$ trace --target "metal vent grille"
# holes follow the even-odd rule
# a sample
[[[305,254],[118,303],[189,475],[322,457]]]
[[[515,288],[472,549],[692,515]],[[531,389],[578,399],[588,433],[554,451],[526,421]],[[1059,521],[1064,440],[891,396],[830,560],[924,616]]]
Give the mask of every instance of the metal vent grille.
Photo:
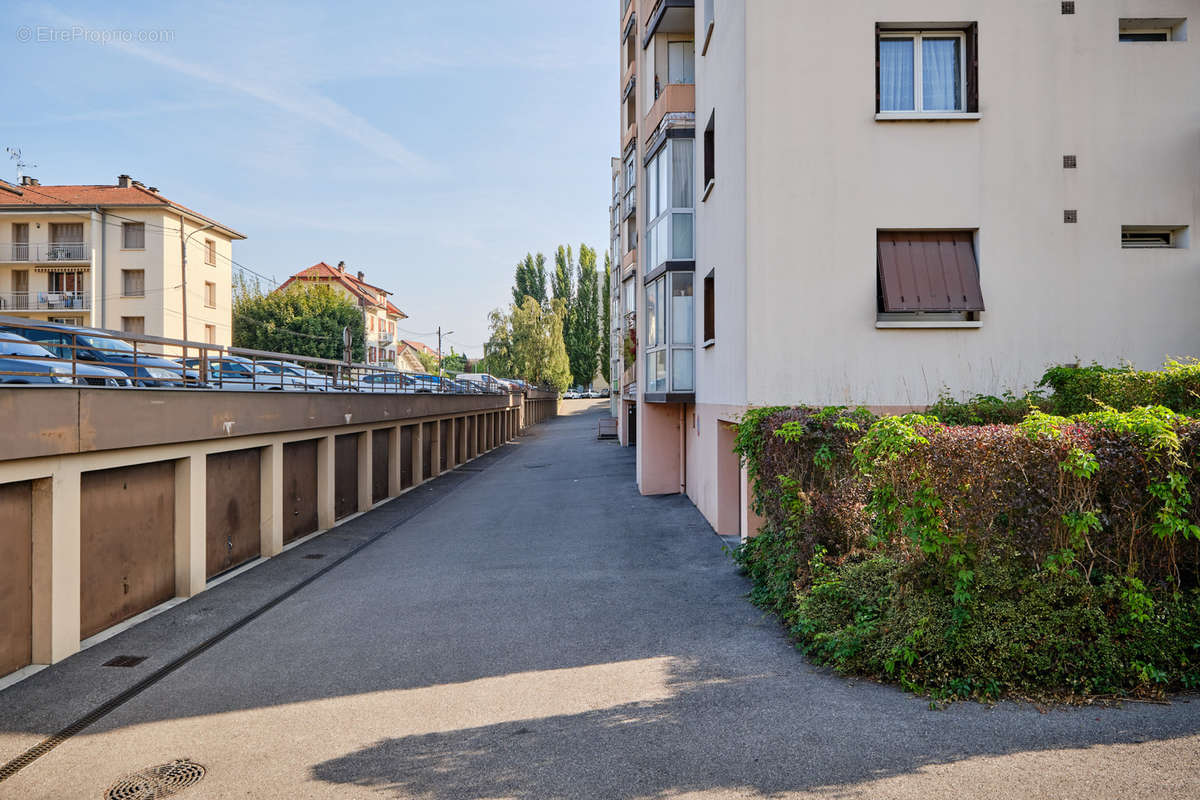
[[[1063,165],[1064,169],[1073,169],[1077,167],[1077,159],[1075,155],[1063,155]]]
[[[1074,0],[1063,0],[1061,4],[1062,14],[1067,15],[1075,14],[1075,4]]]
[[[1064,223],[1077,223],[1077,210],[1064,210]]]

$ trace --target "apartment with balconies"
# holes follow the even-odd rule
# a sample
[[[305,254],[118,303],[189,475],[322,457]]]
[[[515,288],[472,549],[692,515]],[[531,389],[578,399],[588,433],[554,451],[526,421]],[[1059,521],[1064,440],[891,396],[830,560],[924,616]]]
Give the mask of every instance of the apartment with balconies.
[[[1092,0],[1085,2],[950,0],[882,0],[867,4],[834,4],[797,0],[637,0],[620,4],[619,46],[621,154],[636,170],[620,186],[638,193],[632,225],[614,232],[614,284],[619,284],[623,326],[614,333],[622,383],[621,441],[637,444],[638,484],[643,493],[685,492],[721,534],[753,534],[745,477],[732,451],[734,422],[750,407],[799,404],[865,405],[880,410],[924,408],[946,389],[958,395],[1030,389],[1051,364],[1081,361],[1154,367],[1166,359],[1200,352],[1200,262],[1190,234],[1200,222],[1200,51],[1188,26],[1200,13],[1198,0]],[[629,131],[630,95],[645,109]]]
[[[122,174],[113,185],[45,185],[26,175],[18,185],[0,181],[0,314],[229,345],[232,334],[231,300],[232,242],[246,236],[165,197],[156,189]]]
[[[366,282],[364,271],[358,271],[356,275],[348,273],[345,262],[339,262],[335,268],[324,262],[320,262],[291,276],[280,287],[280,291],[297,282],[328,285],[340,294],[347,297],[362,310],[365,335],[365,363],[374,366],[396,369],[399,364],[397,354],[401,348],[397,336],[397,323],[408,317],[388,300],[392,293]]]

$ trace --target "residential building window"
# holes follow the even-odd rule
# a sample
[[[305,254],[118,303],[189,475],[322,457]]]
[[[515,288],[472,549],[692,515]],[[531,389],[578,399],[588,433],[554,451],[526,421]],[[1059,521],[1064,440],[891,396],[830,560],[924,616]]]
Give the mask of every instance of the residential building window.
[[[12,230],[11,257],[13,261],[29,261],[29,223],[12,223]]]
[[[205,342],[209,344],[216,344],[216,326],[211,324],[205,324]]]
[[[689,271],[673,271],[664,274],[646,286],[646,321],[645,328],[646,382],[645,391],[649,393],[677,392],[686,393],[694,392],[694,274]]]
[[[217,296],[216,284],[212,282],[205,282],[204,287],[204,302],[206,307],[215,308],[217,303],[216,294]]]
[[[977,322],[984,308],[973,231],[878,231],[877,236],[877,323],[935,327]]]
[[[977,27],[973,24],[965,29],[932,30],[916,31],[881,29],[877,31],[877,113],[957,113],[978,111],[977,65]]]
[[[50,293],[73,295],[83,293],[85,283],[82,273],[74,271],[53,271],[48,273]]]
[[[85,260],[87,256],[83,235],[83,223],[49,223],[49,230],[50,243],[46,255],[48,260]]]
[[[694,63],[694,41],[677,41],[668,43],[667,47],[668,55],[668,84],[695,84]]]
[[[216,265],[216,241],[211,239],[205,239],[205,263],[212,266]]]
[[[1125,249],[1156,249],[1187,248],[1189,244],[1187,226],[1169,227],[1123,226],[1121,234],[1121,246]]]
[[[704,163],[703,190],[702,199],[706,199],[715,181],[715,109],[710,115],[703,135],[704,157]]]
[[[623,218],[626,218],[633,213],[636,208],[637,169],[636,162],[636,150],[632,149],[625,159],[623,165],[623,173],[624,189],[622,211]]]
[[[694,204],[693,179],[694,139],[669,139],[646,166],[648,256],[644,263],[648,272],[669,260],[694,260]]]
[[[1182,41],[1186,41],[1187,23],[1186,18],[1123,18],[1119,20],[1118,35],[1118,41],[1128,43],[1148,43]]]
[[[126,333],[140,335],[145,333],[145,318],[142,316],[121,316],[122,331]]]
[[[122,223],[122,249],[135,249],[139,250],[145,248],[145,223],[129,222]]]
[[[122,271],[122,296],[127,297],[145,297],[145,270],[137,270],[127,269]]]
[[[376,348],[373,346],[369,348],[369,362],[373,363],[377,361],[376,352]]]
[[[715,268],[704,279],[704,319],[703,342],[706,347],[715,341]]]

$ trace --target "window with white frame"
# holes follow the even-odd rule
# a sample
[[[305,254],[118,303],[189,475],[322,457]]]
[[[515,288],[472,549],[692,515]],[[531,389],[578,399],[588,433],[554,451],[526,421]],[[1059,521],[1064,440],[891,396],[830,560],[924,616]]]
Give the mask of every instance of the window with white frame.
[[[669,139],[646,166],[647,257],[643,264],[648,273],[668,260],[694,260],[694,139]]]
[[[671,271],[665,273],[646,286],[645,354],[646,368],[646,393],[690,393],[695,391],[694,376],[694,273],[690,271]]]
[[[890,113],[960,113],[977,111],[977,99],[975,52],[975,29],[973,25],[966,29],[926,30],[922,31],[881,29],[878,33],[877,72],[878,98],[876,111],[882,115]]]

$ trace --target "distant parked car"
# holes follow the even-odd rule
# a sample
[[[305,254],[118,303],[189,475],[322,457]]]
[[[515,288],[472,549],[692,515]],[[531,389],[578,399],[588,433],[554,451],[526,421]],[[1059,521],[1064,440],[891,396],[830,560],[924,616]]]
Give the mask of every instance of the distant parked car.
[[[247,358],[231,354],[207,359],[208,371],[207,382],[211,388],[234,390],[283,390],[302,391],[307,388],[304,379],[272,372],[265,367],[259,366]],[[199,369],[201,363],[201,358],[188,358],[183,362],[186,366]]]
[[[13,323],[0,324],[0,329],[15,333],[41,345],[59,358],[70,360],[73,352],[76,359],[119,371],[131,378],[135,385],[146,387],[181,387],[185,383],[182,370],[177,362],[145,352],[135,350],[128,342],[113,337],[106,331],[76,327],[58,323],[31,321],[28,325],[36,325],[36,328]]]
[[[27,384],[51,384],[84,385],[117,387],[130,385],[129,377],[118,370],[81,363],[72,364],[55,358],[54,354],[45,348],[15,333],[0,330],[0,384],[12,385]]]
[[[405,373],[387,371],[389,372],[377,372],[367,375],[360,379],[360,391],[376,391],[398,393],[416,393],[416,381],[412,376]]]
[[[563,396],[563,398],[568,400],[579,399],[580,397],[579,392],[572,390],[568,390]]]
[[[275,360],[260,360],[254,363],[275,374],[281,374],[302,381],[307,389],[319,391],[333,390],[336,388],[333,379],[329,376],[317,371],[292,362]]]

